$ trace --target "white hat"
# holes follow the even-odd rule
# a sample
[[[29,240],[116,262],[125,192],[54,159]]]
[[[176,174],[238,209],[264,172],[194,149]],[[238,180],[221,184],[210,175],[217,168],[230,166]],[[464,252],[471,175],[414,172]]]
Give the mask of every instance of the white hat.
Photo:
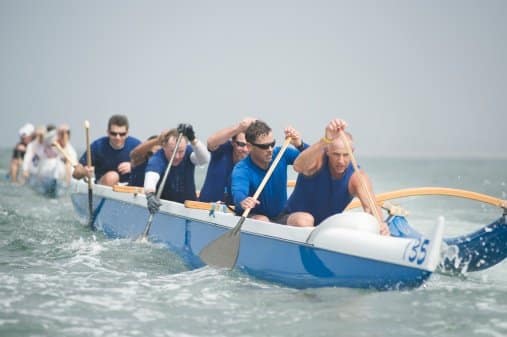
[[[18,133],[20,137],[26,136],[30,136],[34,131],[35,130],[34,126],[30,123],[28,123],[24,125],[19,129]]]

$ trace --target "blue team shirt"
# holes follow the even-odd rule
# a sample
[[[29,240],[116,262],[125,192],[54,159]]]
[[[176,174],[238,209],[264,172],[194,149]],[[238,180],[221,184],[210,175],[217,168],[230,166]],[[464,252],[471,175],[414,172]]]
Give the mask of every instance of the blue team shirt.
[[[211,158],[204,183],[200,193],[199,200],[206,202],[213,202],[217,201],[230,202],[229,198],[231,187],[231,181],[230,177],[234,166],[233,159],[233,148],[231,140],[219,146],[217,149],[211,152]]]
[[[197,200],[196,196],[194,174],[195,166],[189,158],[193,151],[191,146],[187,145],[184,158],[178,166],[171,167],[165,185],[163,188],[161,196],[162,199],[174,201],[183,203],[186,200]],[[146,172],[157,172],[160,176],[159,182],[157,184],[157,192],[160,184],[162,182],[165,171],[169,162],[165,156],[164,149],[159,149],[148,161]]]
[[[130,153],[135,147],[141,143],[139,139],[129,136],[126,138],[124,147],[121,149],[115,149],[110,145],[108,136],[105,136],[93,141],[90,147],[92,164],[95,168],[95,178],[97,182],[107,171],[114,171],[118,172],[117,169],[118,165],[123,162],[130,162]],[[120,182],[128,182],[129,180],[130,174],[120,175]],[[87,152],[85,152],[81,157],[79,161],[82,165],[86,165],[86,160]]]
[[[312,176],[298,175],[295,188],[288,201],[285,212],[290,214],[297,211],[307,212],[313,215],[315,220],[315,225],[320,224],[323,220],[332,215],[342,212],[347,206],[353,198],[348,189],[350,179],[354,171],[353,167],[350,163],[346,169],[343,176],[339,179],[334,179],[329,171],[328,160],[326,155],[322,168]]]
[[[281,214],[287,201],[287,167],[293,163],[300,152],[296,148],[288,147],[277,165],[259,197],[260,204],[251,210],[251,214],[257,214],[264,215],[270,218],[274,218]],[[260,184],[267,171],[258,167],[251,159],[249,155],[235,165],[232,174],[232,181],[231,188],[233,199],[235,206],[235,212],[239,215],[243,213],[240,202],[249,196],[253,196],[257,188]],[[280,146],[273,150],[273,159],[270,164],[271,167],[272,162],[280,150]]]

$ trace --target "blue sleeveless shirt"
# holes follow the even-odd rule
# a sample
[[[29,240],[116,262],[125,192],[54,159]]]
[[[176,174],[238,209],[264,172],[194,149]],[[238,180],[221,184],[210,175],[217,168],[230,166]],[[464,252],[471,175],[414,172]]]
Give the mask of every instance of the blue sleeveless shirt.
[[[193,151],[191,146],[187,145],[184,158],[178,166],[173,166],[171,168],[161,195],[162,199],[174,201],[182,203],[186,200],[196,200],[195,183],[194,176],[195,166],[190,159],[190,156]],[[146,172],[150,171],[157,172],[160,176],[159,182],[157,184],[157,191],[162,180],[169,161],[167,159],[164,152],[164,149],[159,149],[149,160],[146,168]]]
[[[353,198],[348,189],[350,179],[354,171],[353,167],[350,163],[341,179],[334,179],[331,175],[328,164],[328,158],[325,156],[322,168],[312,176],[298,175],[295,188],[288,201],[285,209],[286,213],[291,213],[300,211],[307,212],[313,215],[315,220],[315,225],[320,224],[323,220],[332,215],[342,212],[347,206]]]
[[[209,163],[205,180],[199,196],[199,201],[210,202],[221,201],[229,203],[231,199],[226,196],[230,196],[231,173],[234,166],[233,159],[233,148],[230,140],[219,146],[216,150],[211,152],[211,159]]]

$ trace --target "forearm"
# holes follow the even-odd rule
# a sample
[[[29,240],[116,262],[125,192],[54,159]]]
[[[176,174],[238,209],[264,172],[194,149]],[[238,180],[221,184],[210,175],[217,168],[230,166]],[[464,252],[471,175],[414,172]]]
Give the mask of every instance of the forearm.
[[[17,180],[19,164],[20,163],[19,159],[15,158],[14,157],[11,161],[10,166],[10,177],[12,182],[16,182]]]
[[[205,164],[209,162],[210,158],[210,154],[206,147],[197,139],[195,139],[191,144],[193,151],[194,152],[190,155],[190,159],[194,165],[200,166]]]
[[[249,173],[247,169],[242,168],[240,169],[234,169],[231,178],[231,190],[232,200],[238,213],[242,211],[241,202],[249,196]]]
[[[219,146],[223,144],[232,137],[238,133],[241,132],[241,128],[239,124],[238,125],[232,126],[221,130],[217,132],[211,136],[207,139],[207,148],[211,151],[216,150]]]
[[[153,148],[153,146],[160,144],[158,138],[154,138],[156,139],[149,140],[144,142],[140,144],[131,151],[130,154],[131,163],[133,167],[137,166],[141,164],[146,161],[146,157],[147,153]]]
[[[301,173],[305,175],[311,175],[315,173],[319,169],[322,164],[322,160],[323,158],[326,145],[324,142],[320,141],[315,143],[300,153],[294,162],[293,167],[296,172]]]
[[[145,173],[144,189],[145,193],[145,194],[151,192],[155,192],[157,184],[160,178],[160,174],[156,172],[153,171],[149,171]]]
[[[354,172],[351,179],[353,195],[357,196],[361,203],[362,207],[365,212],[370,214],[377,218],[378,214],[378,220],[382,222],[382,211],[380,207],[376,202],[371,182],[368,176],[361,171],[357,172]]]

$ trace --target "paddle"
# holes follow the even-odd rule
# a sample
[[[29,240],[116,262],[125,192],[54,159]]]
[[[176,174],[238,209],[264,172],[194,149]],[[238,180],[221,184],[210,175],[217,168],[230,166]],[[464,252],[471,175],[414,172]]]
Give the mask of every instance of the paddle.
[[[202,261],[209,265],[213,265],[219,267],[232,269],[236,263],[239,254],[240,234],[241,227],[251,210],[250,208],[244,210],[240,218],[235,227],[213,241],[203,248],[199,254]],[[262,191],[286,149],[290,143],[290,138],[286,138],[284,143],[254,194],[252,199],[257,200]]]
[[[53,141],[52,146],[56,148],[61,155],[65,158],[67,162],[65,164],[65,176],[66,174],[65,180],[66,184],[70,185],[71,177],[71,167],[75,167],[78,163],[72,158],[71,158],[58,142],[59,141]]]
[[[89,217],[89,221],[88,225],[93,229],[93,185],[92,178],[88,176],[88,199]],[[87,166],[90,167],[92,166],[91,154],[90,139],[89,131],[90,125],[87,119],[84,123],[86,139],[87,162]]]
[[[78,164],[74,159],[70,157],[67,153],[61,146],[57,141],[56,141],[51,144],[65,157],[65,158],[70,164],[71,166],[75,166]]]
[[[156,195],[156,196],[159,200],[164,188],[165,184],[173,162],[183,135],[182,133],[179,133],[174,150],[173,151],[169,162],[167,166],[162,180],[158,188]],[[147,223],[143,232],[143,233],[139,239],[139,240],[144,241],[146,241],[152,224],[153,218],[154,215],[150,212],[150,214]]]
[[[360,172],[355,158],[352,149],[348,140],[348,137],[343,130],[340,130],[340,134],[343,142],[350,157],[354,170],[358,175],[361,187],[367,196],[368,208],[369,206],[380,225],[383,221],[378,211],[377,205],[374,201],[375,199],[367,185],[364,178]]]

